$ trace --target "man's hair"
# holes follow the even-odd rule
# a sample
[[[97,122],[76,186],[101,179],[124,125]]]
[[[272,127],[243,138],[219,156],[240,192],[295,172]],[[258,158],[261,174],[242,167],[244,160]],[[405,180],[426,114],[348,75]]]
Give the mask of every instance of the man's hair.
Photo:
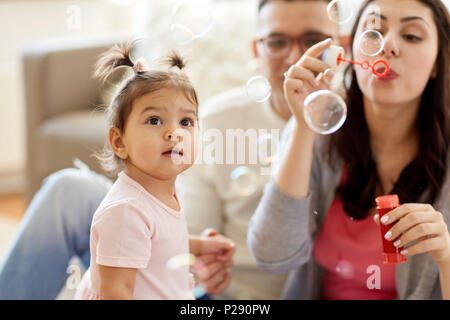
[[[321,1],[330,2],[333,0],[259,0],[258,5],[258,13],[262,8],[262,7],[268,3],[268,2],[277,1],[293,2],[296,1]]]

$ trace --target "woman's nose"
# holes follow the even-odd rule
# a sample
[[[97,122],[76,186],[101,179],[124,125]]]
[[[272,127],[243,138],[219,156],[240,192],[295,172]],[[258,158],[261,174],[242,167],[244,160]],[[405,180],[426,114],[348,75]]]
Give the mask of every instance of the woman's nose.
[[[387,34],[384,39],[384,47],[382,51],[382,54],[387,57],[398,57],[400,52],[399,49],[397,42],[393,34]]]

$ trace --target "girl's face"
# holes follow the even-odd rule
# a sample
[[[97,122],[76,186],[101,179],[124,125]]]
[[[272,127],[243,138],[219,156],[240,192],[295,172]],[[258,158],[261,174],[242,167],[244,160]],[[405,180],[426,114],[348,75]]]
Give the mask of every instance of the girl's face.
[[[197,149],[198,128],[197,107],[189,101],[180,89],[168,87],[152,92],[135,99],[132,105],[132,110],[128,118],[122,139],[127,158],[126,162],[127,166],[132,165],[144,173],[162,180],[171,179],[191,166],[194,162]]]
[[[368,70],[364,70],[358,66],[354,66],[359,87],[367,99],[379,104],[398,104],[416,101],[420,98],[430,77],[435,76],[436,68],[435,63],[438,52],[438,35],[436,26],[434,22],[432,12],[426,5],[414,0],[377,0],[367,6],[358,25],[356,36],[353,40],[353,56],[355,61],[361,62],[367,60],[372,65],[375,60],[382,59],[388,62],[391,70],[387,77],[383,79],[379,79]],[[376,56],[368,56],[361,52],[358,44],[361,34],[367,29],[375,29],[382,34],[385,41],[384,50]]]

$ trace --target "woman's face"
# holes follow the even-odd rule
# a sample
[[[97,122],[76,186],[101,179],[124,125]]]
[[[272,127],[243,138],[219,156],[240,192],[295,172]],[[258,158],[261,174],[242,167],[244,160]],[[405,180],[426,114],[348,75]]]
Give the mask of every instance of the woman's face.
[[[367,6],[358,25],[357,32],[353,42],[353,56],[355,61],[361,62],[367,60],[372,65],[375,60],[382,59],[388,62],[391,72],[384,78],[377,78],[370,70],[364,70],[358,66],[354,66],[359,87],[365,96],[370,100],[379,104],[402,104],[417,101],[421,96],[430,77],[434,77],[436,71],[435,64],[438,53],[438,35],[431,9],[418,1],[412,0],[376,0]],[[376,56],[368,56],[360,50],[359,41],[361,34],[367,29],[375,29],[382,34],[385,41],[384,49]]]

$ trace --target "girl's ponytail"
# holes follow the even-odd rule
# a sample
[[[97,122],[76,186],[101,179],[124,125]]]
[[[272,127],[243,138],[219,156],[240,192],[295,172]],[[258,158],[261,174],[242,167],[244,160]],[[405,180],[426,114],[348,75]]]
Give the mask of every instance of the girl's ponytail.
[[[134,63],[131,59],[131,52],[137,41],[136,39],[135,41],[118,44],[114,45],[111,49],[100,55],[95,67],[94,77],[98,79],[102,82],[105,82],[107,78],[111,75],[115,68],[121,66],[125,66],[134,67]]]
[[[163,62],[171,67],[176,67],[181,70],[186,67],[186,63],[182,57],[177,51],[173,50],[172,50],[169,55],[165,58]]]

